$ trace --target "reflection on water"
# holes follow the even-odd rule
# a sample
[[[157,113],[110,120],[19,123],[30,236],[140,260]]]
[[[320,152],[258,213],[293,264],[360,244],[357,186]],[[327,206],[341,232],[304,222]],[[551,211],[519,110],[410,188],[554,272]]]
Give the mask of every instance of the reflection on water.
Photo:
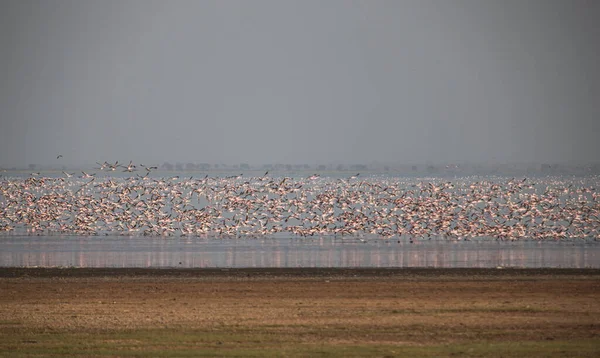
[[[234,240],[188,238],[106,237],[50,237],[12,236],[0,238],[0,266],[38,266],[51,267],[62,266],[85,267],[268,267],[438,267],[442,268],[465,267],[545,267],[600,268],[600,241],[547,241],[543,242],[523,241],[509,242],[487,241],[418,241],[413,244],[388,240],[372,240],[365,242],[354,239],[323,238],[319,239],[256,239]]]

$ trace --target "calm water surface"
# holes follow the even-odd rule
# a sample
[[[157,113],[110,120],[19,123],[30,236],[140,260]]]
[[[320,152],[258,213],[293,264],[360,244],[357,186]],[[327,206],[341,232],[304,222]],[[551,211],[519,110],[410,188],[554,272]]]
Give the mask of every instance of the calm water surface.
[[[554,267],[577,268],[600,268],[600,242],[587,240],[569,241],[524,241],[506,242],[491,240],[465,241],[417,241],[413,244],[404,241],[375,239],[364,242],[356,239],[323,238],[317,239],[250,239],[236,240],[189,238],[181,237],[161,238],[110,236],[105,237],[15,236],[0,237],[0,267],[29,267],[33,266],[52,267],[62,266],[83,267],[186,267],[229,268],[260,267],[433,267],[445,268],[466,267],[516,267],[543,268]]]

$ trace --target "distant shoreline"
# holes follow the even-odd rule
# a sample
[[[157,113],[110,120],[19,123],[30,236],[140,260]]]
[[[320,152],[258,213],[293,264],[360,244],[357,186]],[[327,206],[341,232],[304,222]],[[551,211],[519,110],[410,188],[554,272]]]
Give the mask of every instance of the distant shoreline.
[[[570,176],[583,177],[600,175],[600,163],[564,164],[525,164],[474,164],[455,166],[449,166],[444,164],[432,165],[423,164],[415,165],[402,165],[392,166],[382,165],[373,167],[352,165],[334,166],[329,165],[324,168],[317,165],[311,165],[307,168],[294,166],[291,168],[270,166],[262,167],[258,166],[242,167],[238,165],[221,166],[217,168],[175,168],[169,169],[160,167],[152,171],[150,177],[167,177],[175,175],[201,177],[207,176],[214,177],[236,175],[242,175],[246,178],[258,176],[262,176],[267,170],[272,177],[306,177],[315,174],[325,177],[343,177],[359,173],[363,176],[379,175],[396,177],[443,178],[481,176],[486,177],[523,177]],[[72,172],[79,176],[82,170],[91,173],[101,173],[107,176],[121,177],[127,176],[146,175],[146,171],[138,169],[129,172],[120,170],[114,171],[100,170],[93,165],[75,165],[53,166],[36,165],[30,168],[26,167],[0,166],[0,175],[28,175],[38,173],[53,176],[63,176],[63,171]]]

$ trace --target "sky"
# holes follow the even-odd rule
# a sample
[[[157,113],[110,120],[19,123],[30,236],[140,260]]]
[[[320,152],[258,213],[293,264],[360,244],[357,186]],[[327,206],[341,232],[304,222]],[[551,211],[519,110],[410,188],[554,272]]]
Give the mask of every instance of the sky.
[[[600,1],[506,0],[288,1],[282,0],[224,1],[142,0],[2,0],[0,10],[0,166],[69,165],[109,161],[160,164],[166,162],[327,164],[332,163],[572,163],[597,163],[600,157]]]

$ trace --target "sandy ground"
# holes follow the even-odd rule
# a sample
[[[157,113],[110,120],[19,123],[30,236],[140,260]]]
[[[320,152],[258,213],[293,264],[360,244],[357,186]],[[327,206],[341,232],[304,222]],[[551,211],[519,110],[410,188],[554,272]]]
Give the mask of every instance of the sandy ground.
[[[485,340],[501,341],[514,340],[579,340],[600,339],[600,270],[556,269],[218,269],[86,269],[0,268],[0,329],[5,335],[16,329],[57,330],[61,331],[110,330],[148,328],[215,329],[226,327],[272,329],[278,332],[286,330],[309,341],[425,344]]]

